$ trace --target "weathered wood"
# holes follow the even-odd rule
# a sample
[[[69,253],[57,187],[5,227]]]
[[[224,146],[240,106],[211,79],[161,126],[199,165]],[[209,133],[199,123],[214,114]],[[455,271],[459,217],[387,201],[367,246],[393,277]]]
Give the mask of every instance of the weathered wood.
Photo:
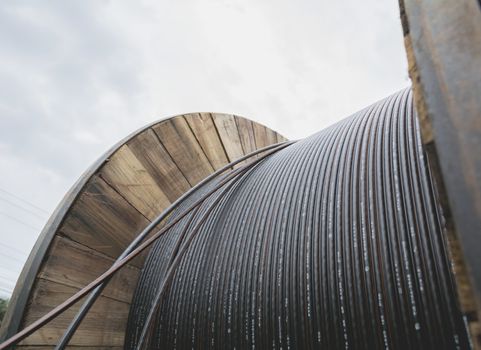
[[[26,262],[18,279],[0,328],[0,341],[12,336],[19,329],[28,300],[36,280],[36,276],[39,270],[51,242],[68,213],[71,207],[87,183],[109,156],[110,156],[121,146],[134,137],[151,126],[148,125],[132,133],[113,146],[91,165],[82,175],[69,190],[55,209],[39,236]]]
[[[72,339],[70,345],[93,346],[108,344],[114,346],[123,346],[124,332],[129,308],[129,304],[105,297],[101,296],[96,302]],[[78,289],[54,282],[41,279],[37,279],[36,287],[30,299],[24,321],[24,326],[33,322],[75,293]],[[21,343],[24,345],[54,345],[62,334],[72,318],[75,314],[82,303],[80,301],[71,308],[51,322],[48,327],[44,327],[30,336]]]
[[[244,151],[242,147],[241,142],[238,131],[236,121],[233,115],[221,114],[217,114],[213,116],[213,117],[217,130],[224,145],[229,161],[233,161],[243,156],[244,155]]]
[[[454,221],[445,188],[443,184],[443,180],[438,158],[435,149],[434,142],[428,142],[424,147],[431,172],[437,187],[438,197],[438,203],[443,210],[445,230],[449,255],[453,272],[460,305],[462,311],[466,316],[466,321],[471,334],[473,345],[475,350],[481,349],[481,332],[478,306],[472,283],[461,246],[458,234],[454,225]]]
[[[288,141],[288,139],[281,135],[282,134],[276,133],[275,132],[276,136],[277,143],[279,143]]]
[[[171,156],[160,142],[152,129],[148,129],[133,139],[127,144],[136,157],[162,190],[170,201],[172,202],[191,187],[188,181],[174,162]]]
[[[43,241],[37,243],[38,248],[32,255],[12,298],[7,317],[8,325],[3,327],[5,337],[11,335],[18,329],[21,321],[25,325],[41,316],[106,270],[137,234],[169,204],[214,170],[228,163],[229,159],[225,150],[229,148],[234,159],[244,154],[244,142],[250,142],[249,147],[256,149],[252,125],[245,130],[237,124],[235,117],[222,115],[217,118],[227,117],[230,121],[226,125],[233,134],[233,140],[227,132],[222,139],[210,113],[174,117],[171,121],[161,121],[145,128],[124,140],[103,156],[79,181],[70,192],[44,230]],[[128,307],[145,253],[143,257],[137,258],[117,275],[103,292],[101,299],[95,304],[72,343],[72,348],[116,348],[122,345],[124,328],[128,313]],[[51,347],[62,333],[81,303],[27,339],[19,348],[27,349]],[[162,227],[162,223],[152,230],[152,234]],[[19,293],[24,285],[27,291]]]
[[[258,148],[262,148],[268,146],[270,137],[267,135],[267,131],[265,127],[262,125],[257,123],[253,123],[254,137],[257,149]]]
[[[267,145],[269,145],[274,144],[278,142],[277,139],[277,133],[270,129],[266,127],[265,128],[267,140]]]
[[[73,240],[114,258],[120,255],[135,236],[149,223],[147,219],[113,189],[98,176],[94,176],[86,187],[81,195],[73,206],[68,217],[60,228],[60,232]]]
[[[196,139],[184,118],[176,118],[164,122],[153,127],[160,140],[173,159],[175,163],[187,179],[192,187],[193,186],[213,172],[213,168]]]
[[[245,154],[251,153],[257,149],[255,142],[254,132],[252,124],[254,124],[249,120],[242,117],[236,116],[235,118],[239,134],[240,140],[243,150]]]
[[[457,235],[450,236],[450,247],[458,274],[456,276],[461,303],[465,307],[472,308],[474,300],[463,300],[472,296],[467,269],[473,282],[478,299],[481,295],[481,119],[481,12],[479,0],[402,0],[400,4],[405,43],[417,112],[420,120],[423,142],[428,146],[431,163],[439,164],[439,169],[435,169],[439,178],[437,182],[438,192],[447,199],[444,204],[444,212],[449,213],[447,220]],[[469,320],[475,345],[481,349],[481,334],[479,327],[479,309],[478,305],[478,315],[470,315]],[[468,264],[465,270],[463,260]],[[462,248],[457,243],[458,238]]]
[[[478,2],[470,0],[448,1],[425,1],[403,0],[403,22],[405,38],[418,113],[420,118],[428,121],[434,137],[435,145],[454,218],[477,290],[481,292],[481,202],[481,70],[481,13]]]
[[[224,150],[223,144],[219,136],[210,113],[199,113],[195,114],[189,114],[184,116],[207,157],[214,169],[218,169],[228,163],[227,155]]]
[[[114,263],[114,259],[108,257],[92,249],[72,241],[68,238],[56,236],[53,241],[43,265],[37,277],[54,282],[80,289],[106,271]],[[103,291],[102,295],[121,301],[129,303],[135,288],[139,273],[138,269],[130,265],[122,269],[112,278],[107,287]]]
[[[100,176],[139,211],[150,220],[154,219],[160,212],[169,206],[170,201],[154,180],[140,162],[135,156],[127,145],[124,145],[110,158],[100,171]]]

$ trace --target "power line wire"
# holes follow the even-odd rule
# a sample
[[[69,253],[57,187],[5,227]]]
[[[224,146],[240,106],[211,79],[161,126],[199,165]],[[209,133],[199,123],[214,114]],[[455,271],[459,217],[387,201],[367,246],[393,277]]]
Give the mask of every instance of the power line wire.
[[[5,266],[0,266],[0,270],[2,270],[6,272],[7,273],[3,275],[10,275],[16,276],[21,272],[21,268],[17,270],[15,270],[11,268],[5,268]],[[1,277],[1,272],[0,275]]]
[[[34,208],[46,214],[50,214],[47,211],[36,205],[14,194],[4,189],[0,188],[0,191],[5,193],[15,198],[20,201],[24,202],[24,203],[29,205]]]
[[[11,280],[3,278],[0,275],[0,286],[7,287],[14,287],[16,285],[17,281],[17,279]]]
[[[5,289],[7,288],[0,287],[0,290],[6,292],[4,293],[12,294],[13,290]]]
[[[2,288],[7,289],[11,291],[15,288],[16,284],[16,282],[10,282],[12,283],[8,282],[9,283],[1,281],[0,282],[0,288]]]
[[[46,218],[40,215],[39,215],[33,211],[26,208],[7,199],[0,196],[0,200],[1,200],[25,211],[28,212],[33,215],[40,219],[45,220]]]
[[[25,261],[20,258],[7,254],[4,252],[0,252],[0,257],[5,257],[9,259],[11,259],[19,263],[23,264]]]
[[[6,244],[2,242],[0,242],[0,246],[1,246],[7,249],[16,251],[18,253],[24,257],[28,255],[28,252],[22,251],[21,250],[17,248]]]
[[[4,281],[2,282],[9,282],[7,283],[15,285],[16,281],[14,280],[9,279],[4,277],[5,276],[0,276],[0,279]]]
[[[0,212],[0,215],[2,215],[6,217],[11,219],[12,220],[24,225],[37,231],[40,231],[40,229],[29,224],[15,217],[3,212]]]
[[[2,289],[12,291],[15,285],[16,284],[11,285],[3,284],[4,285],[0,285],[0,289]]]

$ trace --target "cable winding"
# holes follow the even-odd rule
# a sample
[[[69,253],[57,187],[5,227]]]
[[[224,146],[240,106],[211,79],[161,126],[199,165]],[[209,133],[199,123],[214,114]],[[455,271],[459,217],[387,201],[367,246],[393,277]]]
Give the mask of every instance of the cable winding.
[[[458,301],[444,231],[444,222],[420,137],[419,125],[413,107],[411,89],[406,89],[387,98],[320,132],[274,154],[243,174],[221,194],[215,193],[155,243],[146,261],[132,301],[124,348],[223,348],[430,349],[470,349],[469,337]],[[174,220],[207,189],[199,190],[174,211],[169,220]]]

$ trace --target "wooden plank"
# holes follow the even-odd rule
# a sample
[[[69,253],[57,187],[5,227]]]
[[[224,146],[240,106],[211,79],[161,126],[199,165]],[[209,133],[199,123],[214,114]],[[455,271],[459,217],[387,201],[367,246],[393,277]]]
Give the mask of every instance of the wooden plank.
[[[100,172],[101,177],[113,187],[138,210],[151,221],[171,203],[162,190],[135,156],[127,145],[124,145],[114,154],[102,168]]]
[[[263,125],[253,122],[254,137],[257,149],[265,147],[269,145],[269,140],[270,138],[268,137],[266,128]]]
[[[269,128],[265,127],[266,131],[267,142],[269,146],[270,145],[278,143],[277,139],[277,135],[276,132],[275,132]]]
[[[94,304],[72,339],[70,345],[89,346],[99,346],[107,344],[111,346],[122,346],[129,308],[129,304],[125,303],[109,298],[101,296]],[[78,289],[42,279],[38,279],[36,285],[29,302],[23,325],[26,326],[38,319],[59,304],[74,294]],[[55,345],[67,326],[78,310],[83,301],[80,301],[52,321],[47,326],[40,329],[24,340],[21,345]]]
[[[221,114],[213,114],[213,119],[223,144],[229,160],[231,162],[243,156],[244,154],[235,118],[233,115]]]
[[[226,144],[233,159],[243,155],[248,146],[256,149],[252,123],[247,121],[252,131],[244,141],[239,134],[239,125],[235,117],[227,115],[219,116],[228,120],[219,124],[224,136],[223,141],[212,116],[208,114],[200,114],[200,120],[194,120],[193,116],[178,117],[167,122],[162,122],[155,126],[156,131],[150,128],[141,132],[114,151],[110,151],[96,164],[88,175],[93,177],[82,182],[80,196],[64,208],[55,230],[48,243],[52,242],[47,254],[38,258],[43,260],[29,298],[24,324],[31,322],[45,313],[106,270],[117,256],[138,233],[167,205],[192,187],[184,174],[188,174],[191,184],[195,183],[229,161],[229,155],[224,149]],[[74,338],[73,347],[92,348],[110,348],[122,347],[124,328],[128,313],[128,304],[138,276],[138,269],[127,265],[104,291],[99,303],[100,307],[87,318],[85,328]],[[81,303],[38,334],[31,337],[20,348],[27,349],[31,346],[49,347],[57,340]],[[142,258],[134,260],[135,266],[142,267]],[[165,139],[170,149],[165,148],[159,138]],[[24,317],[23,312],[17,316],[18,321]]]
[[[133,139],[128,144],[129,148],[142,165],[156,182],[162,191],[171,202],[174,201],[191,187],[189,183],[172,159],[168,152],[160,142],[152,129],[148,129]]]
[[[481,65],[481,13],[478,1],[470,0],[448,1],[403,0],[401,8],[406,47],[417,110],[423,126],[423,141],[427,143],[433,138],[455,222],[479,297],[481,297],[481,203]]]
[[[26,262],[18,279],[14,290],[9,302],[9,305],[0,328],[0,342],[13,335],[19,330],[25,308],[30,295],[31,290],[42,262],[52,240],[77,197],[83,190],[85,185],[109,156],[129,139],[134,138],[145,128],[136,131],[120,141],[95,161],[76,182],[69,190],[55,209],[39,236]]]
[[[198,113],[194,114],[186,114],[184,117],[189,125],[207,157],[215,170],[217,170],[229,162],[218,134],[211,115],[210,113]]]
[[[112,257],[116,258],[142,229],[148,225],[149,221],[129,203],[96,174],[88,184],[81,195],[74,204],[59,231],[67,237],[88,247]]]
[[[252,121],[242,117],[235,116],[236,123],[242,147],[245,154],[253,152],[257,149],[256,147],[254,134],[253,125]]]
[[[82,288],[106,271],[114,262],[114,260],[87,247],[72,241],[64,237],[56,236],[53,241],[43,265],[37,277],[76,288]],[[101,294],[123,302],[130,303],[137,281],[140,270],[128,264],[115,274]]]
[[[185,119],[181,118],[174,118],[166,121],[157,125],[153,126],[153,129],[158,136],[161,142],[171,156],[173,160],[192,186],[202,180],[214,171],[212,166],[207,158],[188,125]]]
[[[277,133],[261,124],[253,122],[254,136],[256,144],[257,149],[265,147],[274,144],[278,143],[278,135]],[[286,139],[279,135],[281,139],[286,140]]]
[[[405,46],[409,65],[409,73],[413,84],[414,100],[421,127],[422,135],[433,175],[438,177],[436,184],[447,225],[453,228],[460,243],[458,247],[455,237],[451,237],[450,248],[452,255],[463,268],[455,275],[461,303],[465,308],[472,309],[476,300],[469,300],[473,292],[469,289],[474,289],[477,299],[481,298],[481,117],[481,19],[480,2],[475,0],[401,0],[400,4]],[[481,349],[481,334],[479,323],[481,307],[477,303],[477,312],[467,317],[475,349]],[[466,263],[466,270],[460,259]]]
[[[276,133],[277,144],[278,143],[284,142],[288,141],[288,139],[281,135],[282,134]]]

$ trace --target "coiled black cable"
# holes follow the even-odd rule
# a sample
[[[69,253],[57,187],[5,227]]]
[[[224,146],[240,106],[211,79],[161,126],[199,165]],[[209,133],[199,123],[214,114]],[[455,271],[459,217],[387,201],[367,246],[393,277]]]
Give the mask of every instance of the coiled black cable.
[[[135,349],[144,327],[151,327],[142,343],[148,348],[224,348],[427,349],[470,349],[469,337],[458,301],[443,228],[443,220],[421,141],[410,89],[405,89],[318,133],[274,154],[244,174],[219,199],[216,193],[155,243],[145,263],[131,307],[125,341],[125,349]],[[185,228],[195,227],[208,211],[207,218],[185,250],[167,290],[155,306],[155,296],[176,253],[175,243]],[[205,191],[207,186],[190,198],[173,213],[171,220]],[[146,316],[153,307],[157,309],[151,325],[145,324]],[[214,209],[209,206],[218,200]]]

